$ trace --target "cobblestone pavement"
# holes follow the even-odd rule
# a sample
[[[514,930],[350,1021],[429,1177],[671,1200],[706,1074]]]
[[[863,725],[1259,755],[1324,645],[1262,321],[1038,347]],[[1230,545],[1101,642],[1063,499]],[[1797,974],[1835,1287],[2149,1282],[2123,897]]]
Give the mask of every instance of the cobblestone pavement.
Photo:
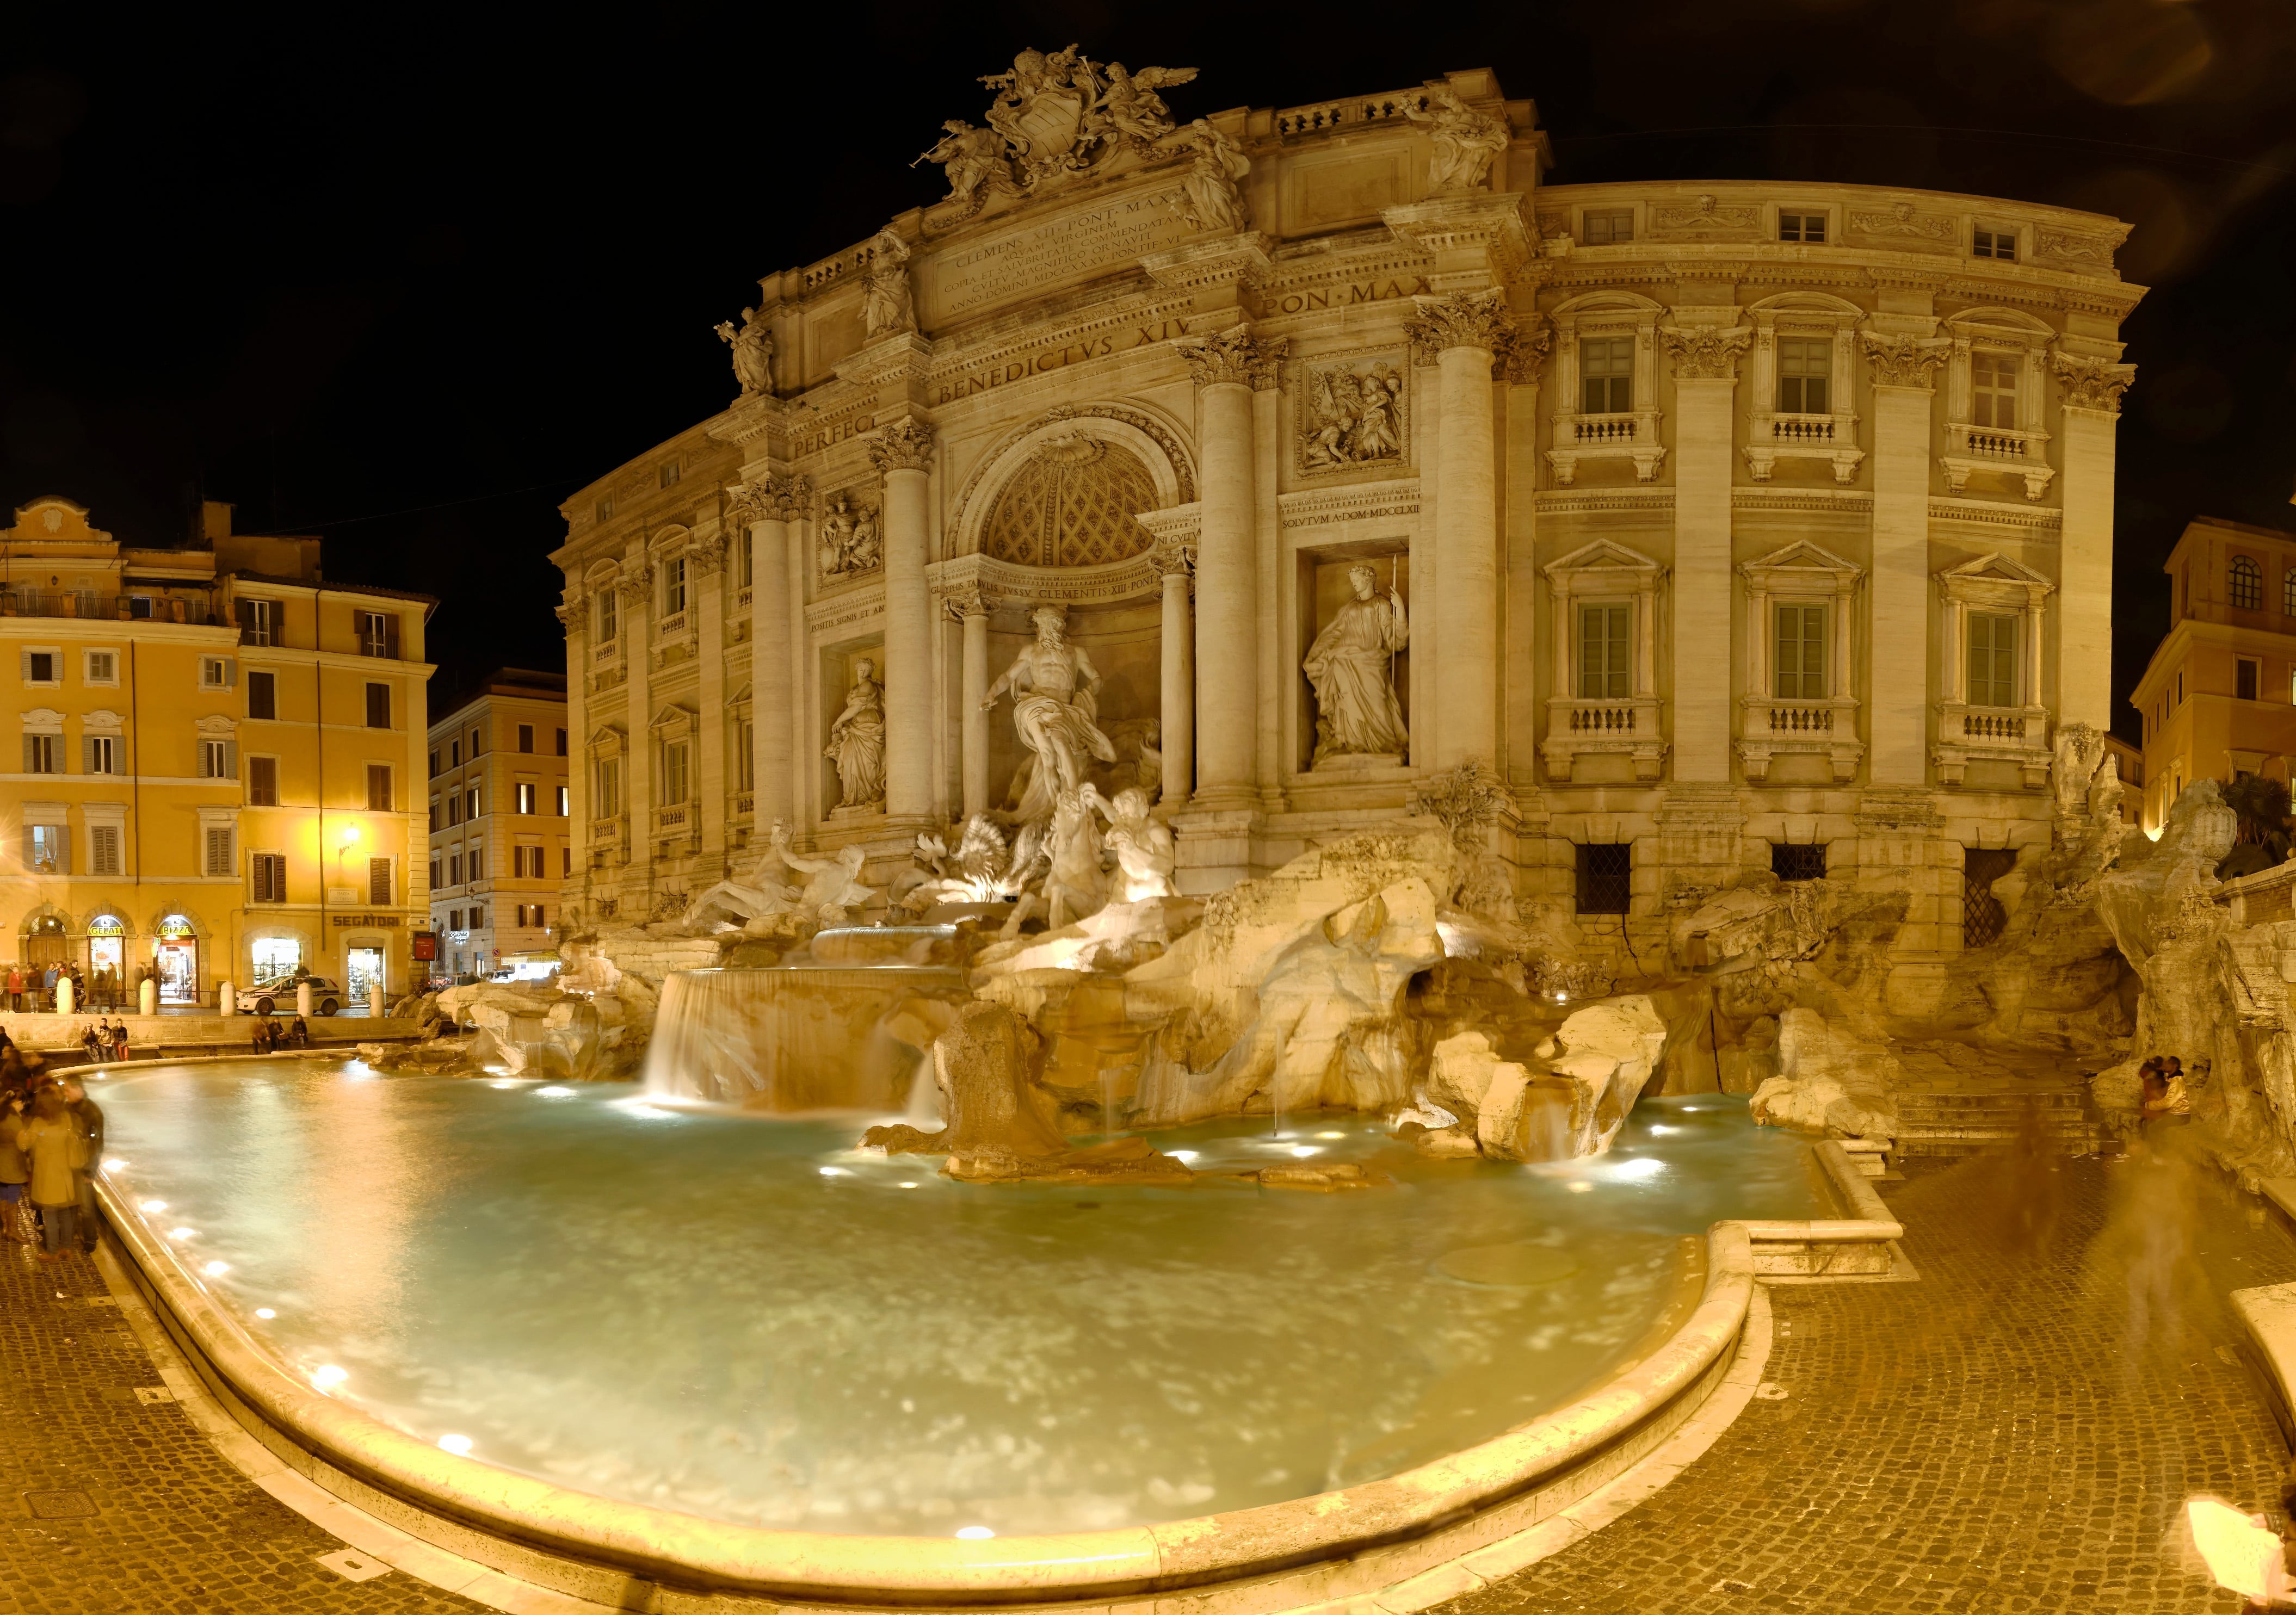
[[[2243,1601],[2214,1589],[2185,1547],[2181,1504],[2202,1492],[2272,1515],[2287,1454],[2259,1389],[2233,1353],[2238,1332],[2224,1298],[2228,1290],[2296,1278],[2296,1242],[2250,1210],[2259,1203],[2199,1173],[2151,1161],[2025,1160],[1988,1157],[1915,1168],[1907,1182],[1879,1185],[1903,1221],[1920,1283],[1771,1288],[1777,1337],[1765,1375],[1786,1398],[1753,1401],[1702,1458],[1644,1504],[1547,1560],[1446,1606],[1444,1615],[1666,1611],[1667,1615],[1749,1615],[1753,1612],[2164,1612],[2237,1611]]]
[[[160,1385],[159,1373],[88,1261],[77,1256],[46,1264],[19,1245],[0,1245],[0,1610],[34,1615],[299,1615],[303,1612],[481,1611],[486,1607],[393,1571],[356,1585],[315,1562],[345,1545],[273,1498],[225,1460],[176,1404],[142,1404],[135,1389]]]

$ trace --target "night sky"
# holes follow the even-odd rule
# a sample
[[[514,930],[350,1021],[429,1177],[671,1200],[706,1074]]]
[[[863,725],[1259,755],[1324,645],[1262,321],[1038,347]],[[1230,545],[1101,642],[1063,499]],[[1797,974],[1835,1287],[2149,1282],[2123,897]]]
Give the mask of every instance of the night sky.
[[[711,325],[754,299],[758,275],[818,258],[942,193],[937,169],[906,166],[949,116],[979,120],[988,96],[975,82],[1027,44],[1203,71],[1168,97],[1181,119],[1236,104],[1284,105],[1400,87],[1447,70],[1490,65],[1512,95],[1534,97],[1559,159],[1553,180],[1778,177],[1917,186],[2089,207],[2136,221],[2122,273],[2153,288],[2123,331],[2139,374],[2120,428],[2115,693],[2122,702],[2167,620],[2159,563],[2195,512],[2296,529],[2296,7],[2284,0],[1769,0],[1491,5],[642,5],[616,13],[498,10],[31,7],[0,0],[0,500],[65,494],[127,542],[174,543],[199,496],[235,502],[242,530],[322,533],[327,576],[437,594],[431,646],[447,685],[500,663],[560,667],[557,501],[730,400],[730,368]]]

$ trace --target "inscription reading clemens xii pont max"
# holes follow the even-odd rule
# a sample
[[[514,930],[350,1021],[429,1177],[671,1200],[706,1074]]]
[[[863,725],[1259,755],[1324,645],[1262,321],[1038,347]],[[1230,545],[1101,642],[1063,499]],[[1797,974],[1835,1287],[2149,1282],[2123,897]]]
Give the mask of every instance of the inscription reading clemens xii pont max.
[[[1195,233],[1178,210],[1183,193],[1170,189],[1113,201],[940,255],[932,260],[923,279],[929,324],[939,324],[1072,277],[1128,262]]]

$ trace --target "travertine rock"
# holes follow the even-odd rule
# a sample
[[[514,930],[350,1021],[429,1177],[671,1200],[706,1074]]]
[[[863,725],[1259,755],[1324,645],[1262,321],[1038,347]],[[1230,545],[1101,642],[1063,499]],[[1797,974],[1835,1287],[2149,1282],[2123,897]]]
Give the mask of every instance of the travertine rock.
[[[1893,1136],[1897,1127],[1893,1094],[1900,1073],[1896,1057],[1877,1045],[1858,1040],[1843,1026],[1807,1007],[1789,1008],[1779,1019],[1778,1047],[1783,1073],[1764,1082],[1752,1096],[1751,1110],[1755,1120],[1824,1136]]]
[[[1666,1025],[1647,996],[1634,995],[1587,1006],[1569,1017],[1552,1039],[1542,1043],[1535,1064],[1498,1060],[1485,1032],[1471,1030],[1443,1039],[1435,1045],[1420,1101],[1461,1118],[1461,1136],[1470,1128],[1479,1152],[1492,1158],[1526,1161],[1565,1159],[1606,1152],[1650,1078],[1666,1045]],[[1419,1145],[1430,1153],[1452,1152],[1449,1146],[1429,1144],[1439,1135],[1430,1132]]]

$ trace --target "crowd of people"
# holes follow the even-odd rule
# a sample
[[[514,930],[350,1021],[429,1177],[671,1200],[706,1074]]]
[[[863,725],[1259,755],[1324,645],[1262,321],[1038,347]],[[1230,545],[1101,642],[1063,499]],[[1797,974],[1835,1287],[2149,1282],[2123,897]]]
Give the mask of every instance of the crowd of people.
[[[58,1006],[58,983],[69,980],[72,985],[74,1004],[78,1007],[113,1011],[123,1010],[136,998],[147,971],[139,969],[132,983],[119,971],[100,966],[91,973],[74,962],[45,965],[10,965],[0,986],[5,996],[0,1006],[14,1012],[51,1012]]]
[[[2173,1128],[2191,1124],[2192,1103],[2185,1082],[2182,1061],[2179,1057],[2153,1055],[2139,1065],[2140,1094],[2140,1127],[2148,1135],[2159,1128]]]
[[[74,1251],[92,1254],[99,1235],[92,1176],[103,1152],[103,1113],[76,1078],[49,1076],[39,1056],[22,1051],[0,1030],[0,1237],[17,1243],[38,1245],[41,1259],[56,1260]]]
[[[311,1046],[310,1032],[306,1019],[299,1014],[294,1017],[291,1027],[283,1027],[276,1014],[258,1018],[252,1038],[254,1052],[259,1054],[270,1053],[284,1048],[308,1048]]]
[[[116,1026],[105,1015],[94,1026],[83,1026],[78,1041],[84,1052],[91,1062],[106,1063],[130,1059],[129,1029],[124,1019]]]

